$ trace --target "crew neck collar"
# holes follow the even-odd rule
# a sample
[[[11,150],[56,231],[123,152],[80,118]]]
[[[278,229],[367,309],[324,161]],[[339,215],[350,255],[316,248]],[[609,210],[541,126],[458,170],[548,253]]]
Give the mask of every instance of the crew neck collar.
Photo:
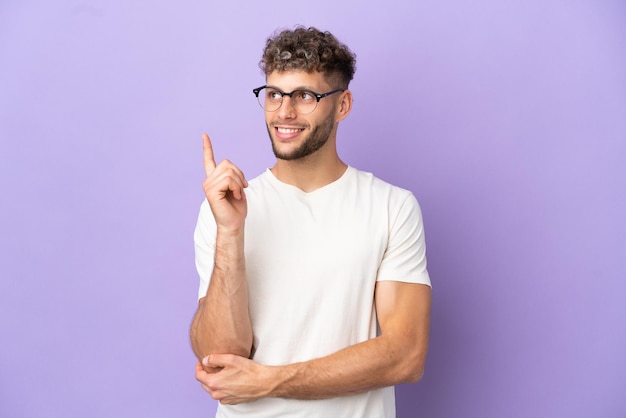
[[[339,178],[331,182],[312,191],[307,192],[297,187],[297,186],[286,183],[277,178],[271,170],[270,168],[266,169],[266,174],[272,183],[277,185],[282,188],[286,190],[291,190],[302,195],[311,196],[322,193],[327,190],[333,189],[341,184],[347,180],[352,174],[354,170],[351,166],[348,165],[345,170]]]

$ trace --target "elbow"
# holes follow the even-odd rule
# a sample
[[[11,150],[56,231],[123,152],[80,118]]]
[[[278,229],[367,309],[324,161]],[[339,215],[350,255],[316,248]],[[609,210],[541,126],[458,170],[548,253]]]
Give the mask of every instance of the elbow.
[[[190,344],[193,351],[199,362],[207,355],[211,353],[206,351],[210,344],[207,344],[206,338],[203,338],[202,334],[198,332],[197,328],[193,325],[190,334]]]
[[[389,361],[387,364],[387,383],[393,385],[407,383],[415,383],[423,378],[427,354],[427,345],[413,340],[404,340],[399,342],[396,340],[387,345],[386,350],[386,355]]]
[[[253,342],[253,335],[251,331],[247,332],[244,328],[228,327],[223,328],[212,326],[216,321],[208,319],[204,310],[200,307],[194,316],[190,329],[190,341],[192,350],[200,362],[206,355],[215,354],[232,354],[247,358],[251,357]]]
[[[200,362],[206,355],[215,354],[233,354],[250,359],[252,346],[252,341],[244,341],[233,339],[222,338],[218,339],[213,339],[207,335],[203,335],[193,331],[190,336],[192,350]]]
[[[424,374],[426,357],[426,353],[415,353],[412,355],[406,356],[401,366],[402,371],[400,373],[399,377],[400,383],[415,383],[419,381],[423,378]]]
[[[403,382],[404,383],[415,383],[421,380],[424,374],[424,368],[422,364],[421,367],[414,367],[408,370],[408,371],[404,377]]]
[[[250,359],[252,352],[253,339],[251,334],[248,336],[243,336],[239,338],[224,335],[218,336],[211,332],[211,330],[201,328],[196,320],[192,324],[190,332],[190,341],[192,350],[199,361],[208,355],[213,354],[233,354]]]

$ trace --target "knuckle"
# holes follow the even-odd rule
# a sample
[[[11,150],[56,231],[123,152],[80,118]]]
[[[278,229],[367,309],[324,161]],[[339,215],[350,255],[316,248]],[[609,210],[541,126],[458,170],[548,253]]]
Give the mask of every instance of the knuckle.
[[[228,160],[226,158],[225,160],[221,160],[220,162],[216,164],[216,170],[222,170],[231,165],[233,164]]]

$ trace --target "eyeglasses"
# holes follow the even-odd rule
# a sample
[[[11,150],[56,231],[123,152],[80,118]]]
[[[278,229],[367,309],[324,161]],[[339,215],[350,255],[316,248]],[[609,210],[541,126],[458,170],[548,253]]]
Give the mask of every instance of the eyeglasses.
[[[282,104],[284,96],[289,96],[291,100],[291,104],[296,112],[303,115],[311,113],[316,109],[317,105],[321,99],[336,93],[345,91],[347,89],[338,89],[325,93],[321,94],[308,90],[301,89],[286,93],[277,88],[265,85],[252,90],[261,106],[266,112],[273,112],[278,110]]]

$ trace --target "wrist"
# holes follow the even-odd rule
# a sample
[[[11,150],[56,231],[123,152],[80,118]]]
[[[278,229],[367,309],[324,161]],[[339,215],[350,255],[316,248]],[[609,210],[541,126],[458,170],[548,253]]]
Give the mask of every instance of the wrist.
[[[227,239],[235,239],[242,238],[244,234],[244,222],[240,225],[230,225],[226,226],[217,224],[217,237],[221,237]]]
[[[268,397],[283,398],[294,398],[293,388],[295,388],[295,384],[294,384],[300,363],[295,363],[295,364],[280,366],[273,366],[269,368],[270,377],[268,387]]]

